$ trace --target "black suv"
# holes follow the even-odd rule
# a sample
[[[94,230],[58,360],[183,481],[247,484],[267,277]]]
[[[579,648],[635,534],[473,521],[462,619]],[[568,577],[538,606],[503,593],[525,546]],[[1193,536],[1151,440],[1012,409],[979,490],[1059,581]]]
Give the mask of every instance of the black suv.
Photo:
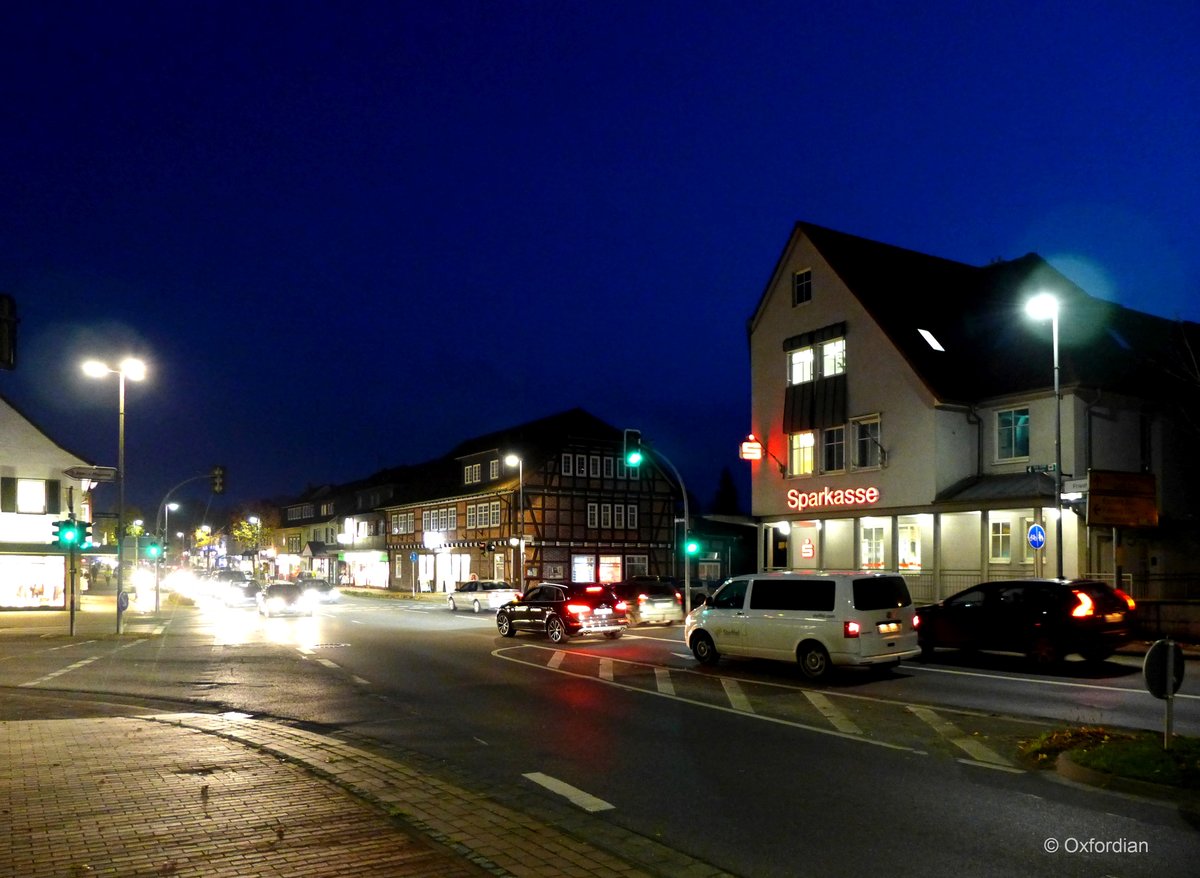
[[[521,631],[544,633],[553,643],[561,643],[571,636],[587,634],[602,634],[611,639],[620,638],[627,626],[625,602],[617,598],[609,587],[599,585],[540,583],[531,587],[520,597],[501,606],[497,611],[497,627],[501,636],[510,637]]]

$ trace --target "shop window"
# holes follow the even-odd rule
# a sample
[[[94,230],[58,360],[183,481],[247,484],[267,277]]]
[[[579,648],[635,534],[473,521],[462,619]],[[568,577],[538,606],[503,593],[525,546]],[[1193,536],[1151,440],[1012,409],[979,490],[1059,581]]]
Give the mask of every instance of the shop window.
[[[618,582],[623,579],[622,572],[622,558],[618,555],[601,555],[599,559],[599,582],[608,583]]]
[[[898,537],[898,564],[900,570],[920,571],[921,567],[921,542],[920,527],[915,524],[900,524],[897,529]]]
[[[625,566],[626,572],[629,577],[648,574],[648,555],[628,555],[625,559]]]
[[[596,557],[592,555],[571,555],[571,582],[596,582]]]
[[[861,552],[861,565],[863,569],[882,569],[884,565],[884,528],[880,526],[863,526],[861,530],[860,544]]]
[[[1029,408],[1025,408],[998,411],[996,415],[996,437],[997,459],[1002,461],[1029,458]]]

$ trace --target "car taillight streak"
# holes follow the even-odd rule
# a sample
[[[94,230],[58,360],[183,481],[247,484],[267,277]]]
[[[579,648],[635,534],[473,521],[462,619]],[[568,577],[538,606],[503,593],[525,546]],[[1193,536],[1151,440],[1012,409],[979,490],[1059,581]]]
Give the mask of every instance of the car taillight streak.
[[[1135,600],[1121,589],[1114,589],[1114,593],[1125,602],[1130,611],[1134,611],[1136,608]]]

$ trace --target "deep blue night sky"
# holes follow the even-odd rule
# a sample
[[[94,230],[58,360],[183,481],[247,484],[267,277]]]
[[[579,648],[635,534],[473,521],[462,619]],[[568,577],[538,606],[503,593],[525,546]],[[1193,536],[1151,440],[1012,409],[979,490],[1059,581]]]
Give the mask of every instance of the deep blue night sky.
[[[116,383],[85,380],[77,366],[85,356],[146,358],[151,378],[128,389],[127,458],[131,501],[151,508],[174,482],[224,462],[233,499],[291,496],[311,483],[349,481],[385,467],[430,459],[469,437],[580,405],[618,427],[636,427],[677,465],[702,504],[711,501],[722,466],[744,476],[735,446],[749,428],[747,319],[797,218],[970,264],[1038,252],[1091,292],[1158,315],[1199,321],[1200,133],[1200,6],[1193,2],[1128,3],[654,2],[117,2],[28,4],[4,10],[0,90],[7,125],[0,146],[0,290],[15,295],[21,317],[18,370],[0,373],[0,390],[61,444],[100,464],[116,463]]]

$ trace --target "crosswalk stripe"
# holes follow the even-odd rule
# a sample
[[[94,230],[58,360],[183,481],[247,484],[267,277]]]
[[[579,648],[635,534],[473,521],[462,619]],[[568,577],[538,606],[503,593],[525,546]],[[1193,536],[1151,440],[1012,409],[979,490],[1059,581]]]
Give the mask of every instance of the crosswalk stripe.
[[[804,694],[813,706],[838,730],[848,734],[862,735],[862,730],[841,710],[835,706],[829,698],[822,694],[811,690],[804,690]]]

